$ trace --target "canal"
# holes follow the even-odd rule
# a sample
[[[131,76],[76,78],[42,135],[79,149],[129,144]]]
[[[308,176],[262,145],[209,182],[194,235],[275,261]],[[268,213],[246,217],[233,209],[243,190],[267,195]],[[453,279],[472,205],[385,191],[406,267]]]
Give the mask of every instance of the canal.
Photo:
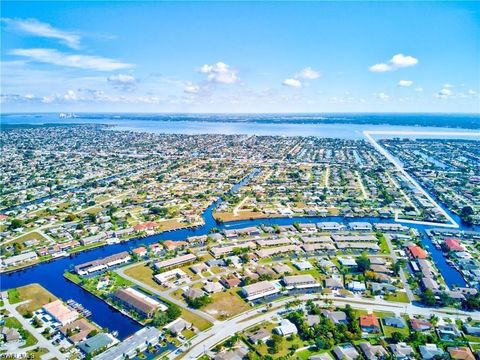
[[[381,222],[392,222],[392,219],[387,219],[375,217],[351,218],[337,217],[303,217],[281,218],[247,220],[218,224],[213,217],[213,212],[222,200],[218,200],[207,208],[202,216],[204,221],[204,225],[190,229],[181,229],[141,238],[136,238],[126,242],[93,249],[53,261],[36,265],[26,269],[0,275],[0,288],[3,290],[33,283],[38,283],[63,300],[73,299],[83,305],[92,312],[91,319],[100,326],[118,332],[118,338],[123,339],[140,329],[140,325],[108,305],[102,300],[96,297],[64,278],[64,271],[72,268],[76,265],[140,246],[166,240],[183,240],[190,236],[207,235],[215,226],[218,230],[227,229],[233,229],[264,224],[269,225],[289,225],[298,222],[304,222],[313,223],[325,221],[347,222],[352,221]],[[445,280],[448,286],[455,285],[464,286],[465,282],[459,272],[447,264],[441,251],[437,250],[426,235],[425,230],[433,227],[424,225],[408,224],[408,226],[418,229],[422,235],[423,244],[430,252],[435,263]],[[233,187],[230,192],[233,193],[246,183],[260,171],[256,169]],[[461,225],[460,230],[473,230],[473,228]]]

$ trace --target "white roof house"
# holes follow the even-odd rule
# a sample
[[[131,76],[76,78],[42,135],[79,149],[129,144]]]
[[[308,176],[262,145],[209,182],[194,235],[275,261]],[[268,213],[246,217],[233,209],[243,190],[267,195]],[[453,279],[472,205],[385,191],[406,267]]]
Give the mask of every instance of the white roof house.
[[[280,325],[272,330],[276,333],[283,336],[287,336],[293,334],[297,334],[298,331],[296,327],[291,321],[287,319],[283,319],[280,323]]]

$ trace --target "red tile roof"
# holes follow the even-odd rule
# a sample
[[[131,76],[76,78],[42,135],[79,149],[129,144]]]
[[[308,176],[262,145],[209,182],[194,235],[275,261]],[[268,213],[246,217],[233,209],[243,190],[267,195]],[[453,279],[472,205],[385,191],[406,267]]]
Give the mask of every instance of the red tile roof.
[[[152,229],[161,225],[155,222],[146,222],[144,223],[138,224],[134,226],[134,229],[137,231],[142,231]]]
[[[427,258],[427,252],[418,246],[416,245],[410,245],[409,244],[408,249],[412,257],[415,258],[423,259]]]
[[[364,315],[360,317],[360,326],[363,327],[379,327],[380,325],[378,319],[375,314],[371,313],[373,314]]]
[[[459,241],[459,240],[452,238],[445,238],[444,242],[446,247],[451,251],[462,251],[465,249],[461,245]]]

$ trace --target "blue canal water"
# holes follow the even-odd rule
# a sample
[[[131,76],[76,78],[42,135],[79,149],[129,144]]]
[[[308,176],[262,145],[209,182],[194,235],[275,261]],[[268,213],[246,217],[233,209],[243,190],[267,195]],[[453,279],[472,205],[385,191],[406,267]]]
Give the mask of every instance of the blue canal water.
[[[147,245],[155,242],[167,240],[183,240],[187,237],[208,234],[214,226],[219,229],[233,229],[264,224],[269,225],[288,225],[298,222],[307,222],[311,223],[323,221],[334,221],[338,222],[353,221],[380,222],[392,222],[392,219],[386,219],[373,217],[355,218],[331,217],[301,217],[247,220],[222,224],[218,224],[212,216],[212,211],[218,204],[214,203],[206,210],[203,217],[205,222],[203,226],[192,229],[184,229],[158,234],[143,238],[137,238],[127,242],[102,247],[76,254],[69,258],[64,258],[41,264],[22,270],[0,276],[2,290],[34,283],[38,283],[60,298],[65,299],[73,299],[92,311],[92,320],[101,326],[109,329],[118,331],[120,340],[139,330],[140,325],[109,306],[102,300],[85,291],[63,277],[64,271],[72,268],[77,264],[97,259],[142,245]],[[435,248],[425,234],[421,240],[428,248],[447,285],[465,285],[463,278],[456,270],[447,264],[441,252]],[[430,226],[420,225],[411,225],[423,233]],[[464,227],[466,231],[472,229]]]

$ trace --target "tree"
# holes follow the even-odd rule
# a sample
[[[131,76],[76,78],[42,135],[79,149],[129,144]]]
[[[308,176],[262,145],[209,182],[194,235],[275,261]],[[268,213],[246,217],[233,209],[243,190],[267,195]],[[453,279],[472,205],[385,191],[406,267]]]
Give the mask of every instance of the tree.
[[[10,227],[11,229],[15,229],[20,228],[23,226],[23,221],[19,219],[13,219],[11,222]]]
[[[470,206],[464,206],[461,211],[460,214],[461,220],[468,224],[472,223],[472,216],[474,213],[473,208]]]
[[[422,303],[428,306],[435,306],[436,302],[435,295],[431,289],[427,289],[420,295]]]
[[[403,334],[399,332],[396,331],[391,334],[392,341],[395,343],[404,342],[406,340],[406,336]]]
[[[362,254],[361,256],[357,258],[356,263],[357,261],[357,265],[358,271],[363,273],[369,269],[371,264],[370,260],[367,256],[366,254]]]

